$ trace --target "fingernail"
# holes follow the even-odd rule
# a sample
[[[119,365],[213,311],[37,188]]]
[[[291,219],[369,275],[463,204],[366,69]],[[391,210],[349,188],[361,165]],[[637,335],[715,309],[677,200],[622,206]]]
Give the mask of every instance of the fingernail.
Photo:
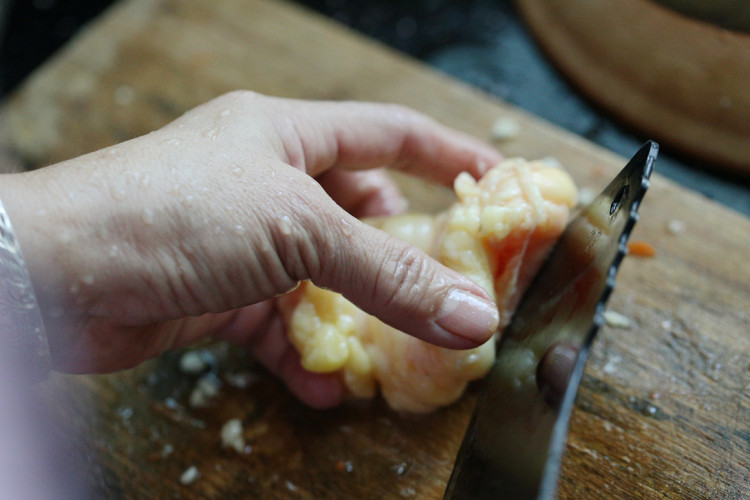
[[[495,304],[472,293],[461,289],[453,289],[446,297],[438,313],[437,324],[443,329],[456,336],[464,338],[477,343],[483,343],[497,330],[499,323],[499,314]]]

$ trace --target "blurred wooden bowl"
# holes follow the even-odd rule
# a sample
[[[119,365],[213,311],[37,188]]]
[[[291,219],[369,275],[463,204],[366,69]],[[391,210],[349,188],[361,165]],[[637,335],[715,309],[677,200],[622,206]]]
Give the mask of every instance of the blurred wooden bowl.
[[[738,173],[750,174],[750,34],[726,29],[685,15],[648,0],[516,0],[520,12],[543,48],[572,82],[597,103],[646,135],[697,158]]]
[[[746,0],[656,0],[659,3],[690,16],[722,26],[726,28],[744,31],[750,31],[750,11]]]

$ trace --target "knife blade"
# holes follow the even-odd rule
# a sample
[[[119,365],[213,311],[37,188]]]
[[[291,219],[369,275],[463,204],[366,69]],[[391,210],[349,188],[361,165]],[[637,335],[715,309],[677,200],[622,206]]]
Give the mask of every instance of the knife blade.
[[[616,271],[627,252],[627,240],[638,218],[638,207],[649,185],[649,179],[658,151],[658,144],[650,141],[643,145],[611,183],[569,223],[519,304],[499,343],[496,361],[484,383],[458,455],[444,496],[444,500],[521,499],[549,499],[554,497],[571,412],[590,346],[604,318],[605,305],[614,287]]]

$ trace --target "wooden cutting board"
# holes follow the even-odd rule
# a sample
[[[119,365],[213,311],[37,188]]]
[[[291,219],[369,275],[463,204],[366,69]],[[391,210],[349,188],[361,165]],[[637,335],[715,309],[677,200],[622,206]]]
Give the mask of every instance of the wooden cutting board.
[[[498,117],[512,118],[521,126],[519,136],[498,145],[507,156],[554,157],[568,167],[581,187],[599,190],[622,166],[625,160],[284,1],[260,0],[128,0],[118,4],[30,78],[4,107],[4,132],[12,151],[33,167],[58,161],[148,132],[202,102],[236,87],[298,98],[391,101],[413,106],[452,126],[485,138]],[[610,308],[631,319],[629,329],[605,327],[596,341],[580,390],[562,470],[559,498],[749,498],[750,490],[750,221],[656,175],[641,210],[642,218],[633,236],[657,248],[656,258],[626,258]],[[191,409],[186,401],[196,378],[179,374],[177,353],[127,372],[108,376],[57,376],[37,388],[52,404],[69,459],[98,498],[362,498],[440,498],[475,400],[475,387],[459,403],[430,415],[413,416],[391,413],[379,400],[319,413],[302,407],[240,351],[214,345],[212,356],[229,359],[219,364],[220,394],[205,409]],[[240,454],[220,448],[219,429],[230,418],[241,418],[248,447]],[[447,193],[404,179],[415,209],[433,209],[449,200]],[[190,485],[180,484],[180,475],[194,465],[201,475]],[[679,221],[685,231],[669,231]]]

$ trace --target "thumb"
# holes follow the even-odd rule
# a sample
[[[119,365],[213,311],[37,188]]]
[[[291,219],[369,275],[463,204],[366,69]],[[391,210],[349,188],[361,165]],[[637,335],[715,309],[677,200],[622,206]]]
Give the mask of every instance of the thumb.
[[[499,326],[499,314],[496,306],[487,293],[476,283],[437,262],[419,249],[357,220],[339,208],[338,216],[325,225],[318,226],[326,235],[313,239],[317,242],[318,272],[310,278],[317,285],[337,291],[362,309],[401,331],[436,345],[457,349],[473,348],[489,339]]]

